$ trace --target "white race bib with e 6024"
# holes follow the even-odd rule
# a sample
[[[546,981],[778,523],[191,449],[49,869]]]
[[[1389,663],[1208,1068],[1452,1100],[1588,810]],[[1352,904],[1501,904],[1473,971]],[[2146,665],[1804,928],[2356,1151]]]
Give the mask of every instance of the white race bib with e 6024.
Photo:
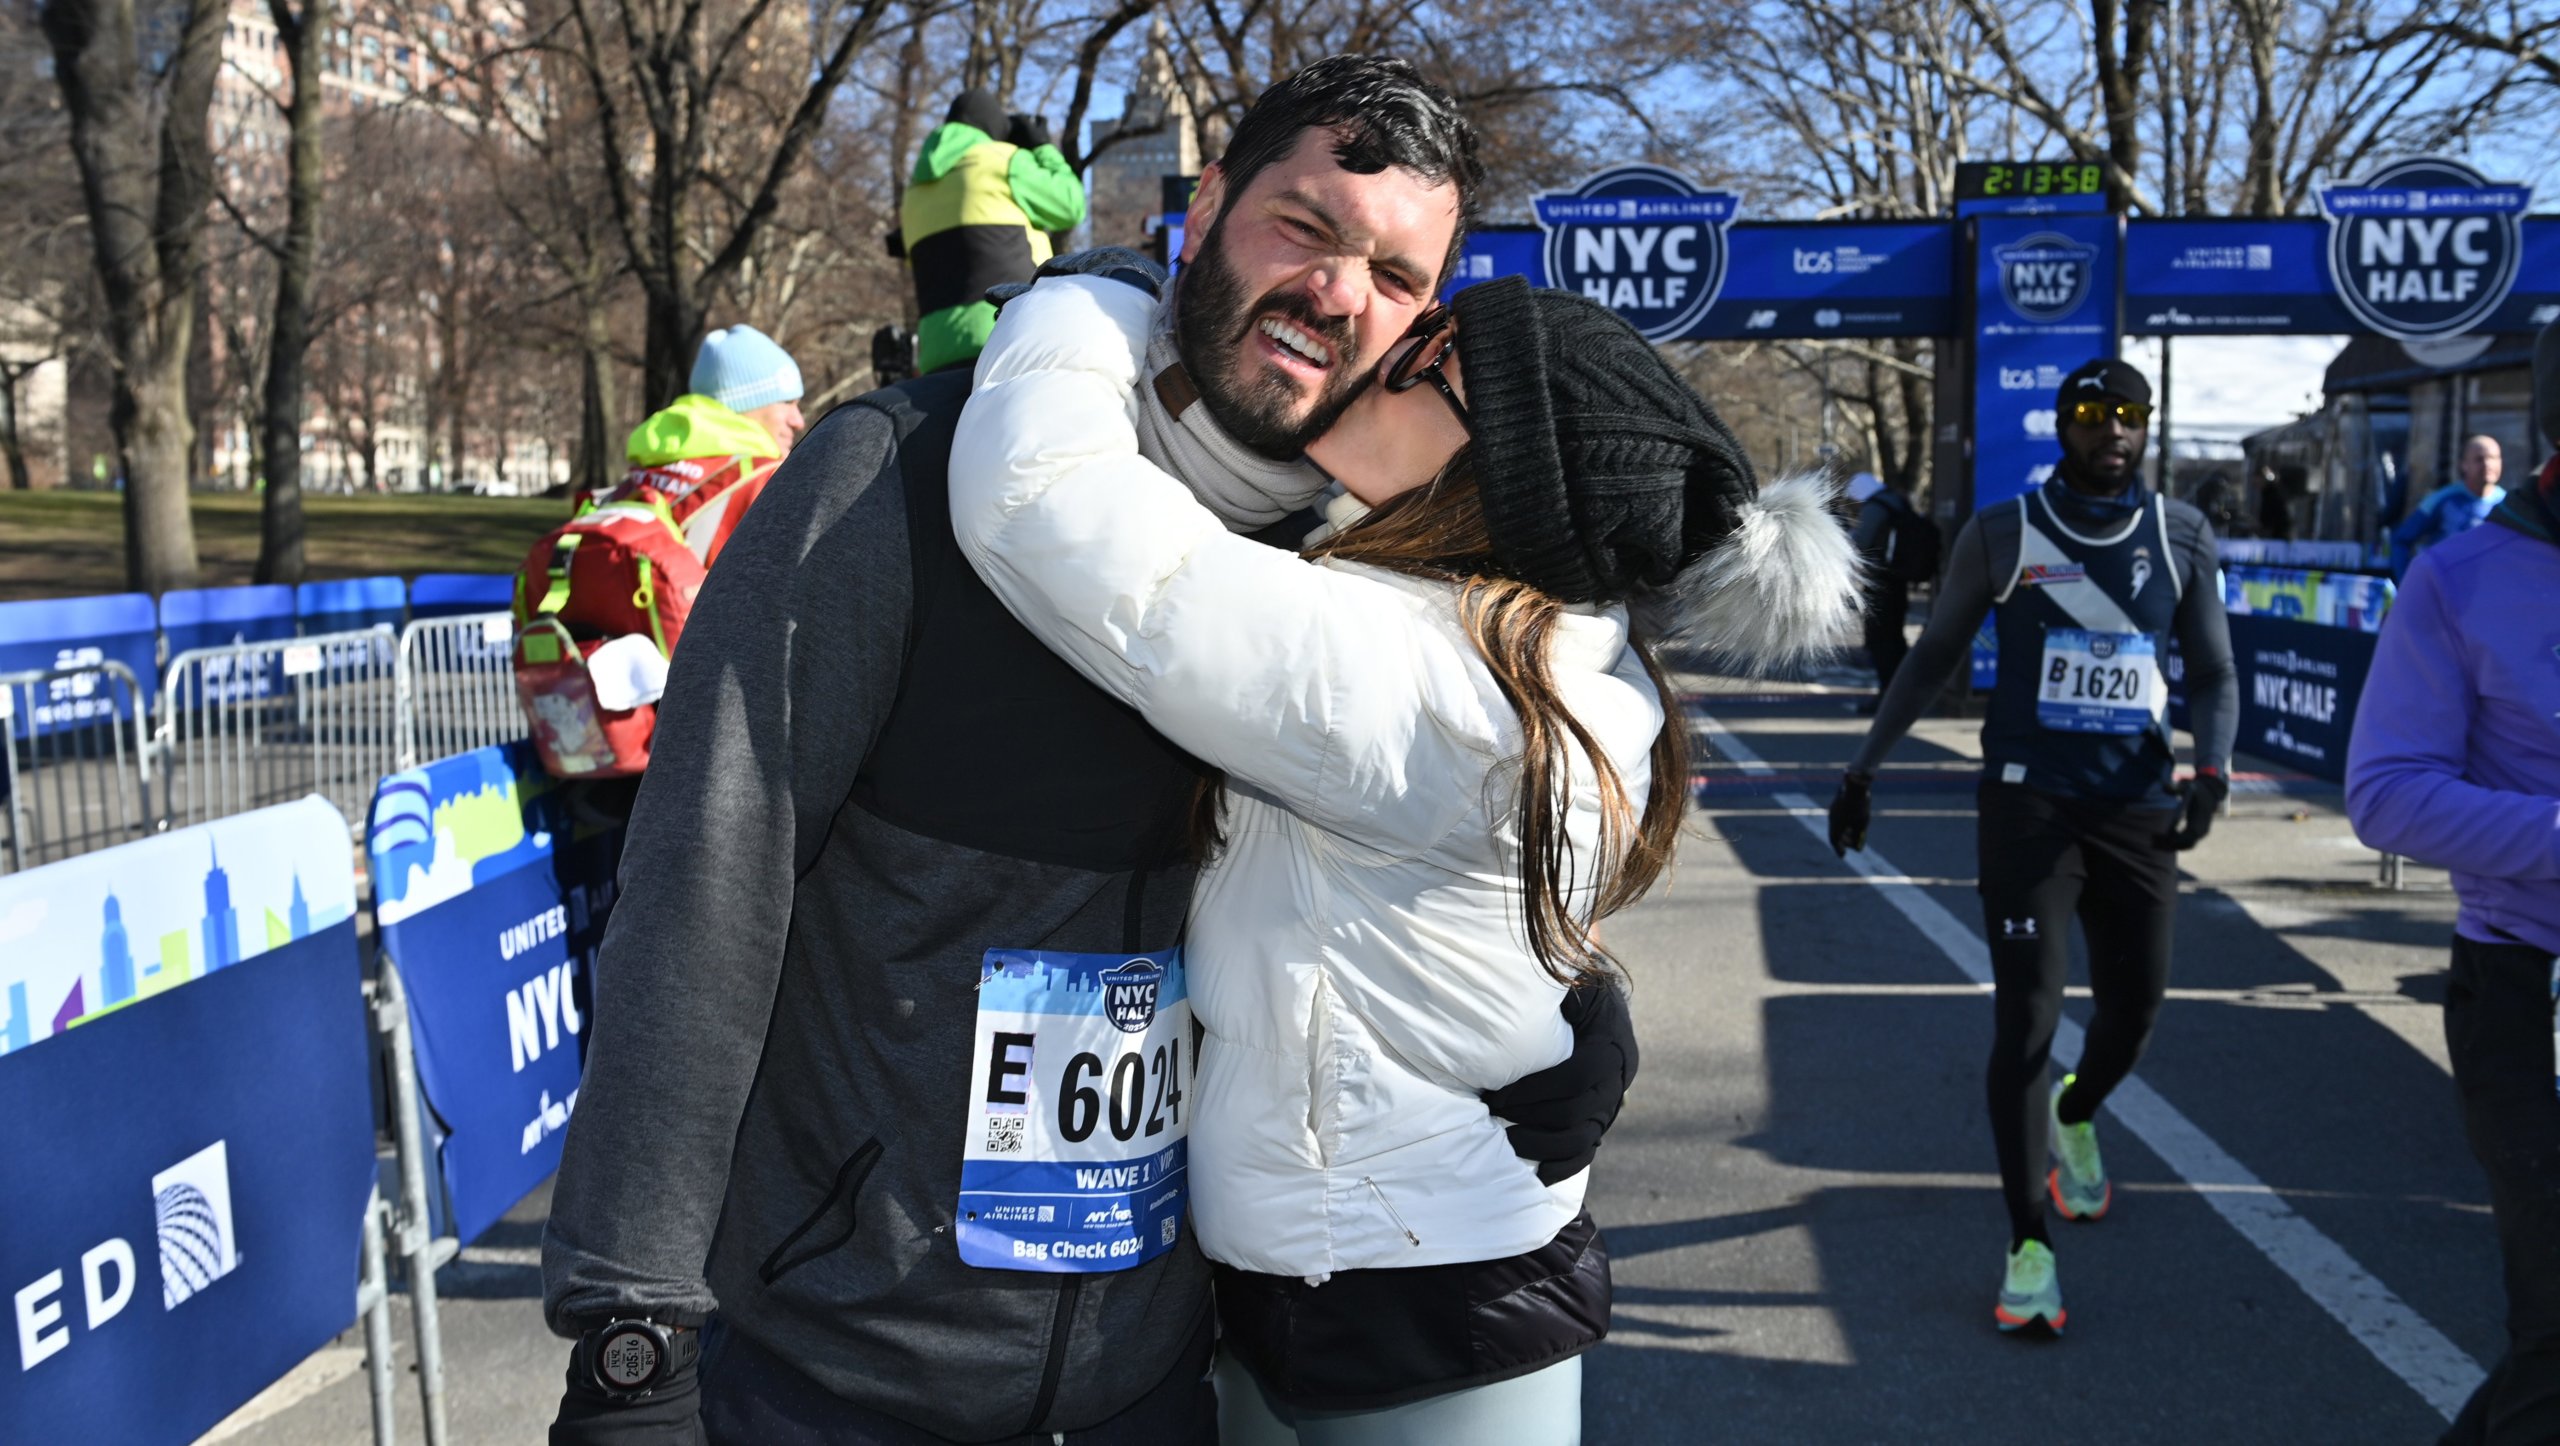
[[[2046,631],[2036,713],[2041,727],[2064,732],[2129,735],[2147,732],[2165,713],[2167,698],[2151,635],[2057,628]]]
[[[1178,1240],[1187,1191],[1186,1089],[1192,1074],[1193,1024],[1179,948],[1152,953],[1080,954],[998,949],[986,951],[979,990],[968,1137],[964,1145],[957,1227],[961,1259],[980,1267],[1061,1273],[1121,1271],[1159,1255]]]

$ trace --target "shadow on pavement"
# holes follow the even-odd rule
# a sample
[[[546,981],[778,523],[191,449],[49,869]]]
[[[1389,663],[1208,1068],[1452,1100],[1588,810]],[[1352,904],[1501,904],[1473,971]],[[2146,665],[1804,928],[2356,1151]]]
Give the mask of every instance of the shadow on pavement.
[[[1693,1149],[1746,1151],[1784,1168],[1732,1165],[1766,1182],[1804,1176],[1786,1203],[1608,1229],[1620,1285],[1613,1337],[1590,1358],[1586,1406],[1592,1441],[2427,1442],[2444,1421],[2110,1114],[2099,1117],[2118,1206],[2103,1223],[2053,1226],[2073,1328],[2046,1350],[1997,1333],[1989,1317],[2006,1239],[1981,1091],[1992,1007],[1933,945],[1865,884],[1802,881],[1837,864],[1801,826],[1739,805],[1716,820],[1753,887],[1771,995],[1758,1001],[1766,1098],[1748,1133],[1724,1146],[1692,1123]],[[2431,974],[2400,972],[2398,994],[2352,993],[2294,940],[2406,954],[2443,945],[2444,921],[2379,900],[2280,890],[2304,921],[2270,929],[2219,888],[2183,892],[2173,989],[2224,992],[2229,998],[2170,1000],[2140,1071],[2146,1082],[2418,1314],[2483,1363],[2502,1350],[2496,1247],[2448,1078],[2376,1012],[2428,1009]],[[1903,867],[1970,876],[1971,826],[1939,821],[1883,847]],[[1698,1044],[1648,1038],[1647,1071],[1734,1071]],[[1969,888],[1929,890],[1972,933],[1981,927]],[[1651,1144],[1688,1123],[1654,1120],[1640,1138]],[[2085,1024],[2090,1002],[2075,997],[2066,1010]]]

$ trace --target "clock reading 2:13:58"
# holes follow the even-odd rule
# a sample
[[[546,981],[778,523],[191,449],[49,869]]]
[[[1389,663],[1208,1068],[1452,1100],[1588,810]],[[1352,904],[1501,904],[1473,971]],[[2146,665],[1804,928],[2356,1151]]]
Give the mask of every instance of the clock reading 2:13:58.
[[[2093,162],[2050,163],[2034,162],[1973,162],[1960,164],[1958,199],[1986,199],[2006,197],[2061,197],[2098,195],[2103,189],[2102,166]]]

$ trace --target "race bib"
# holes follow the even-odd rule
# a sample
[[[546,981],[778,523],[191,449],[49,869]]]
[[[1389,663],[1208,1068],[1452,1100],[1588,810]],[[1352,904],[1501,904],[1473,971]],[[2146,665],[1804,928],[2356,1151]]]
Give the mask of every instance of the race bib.
[[[2166,694],[2150,634],[2101,632],[2078,629],[2047,630],[2036,710],[2041,727],[2064,732],[2128,735],[2149,731],[2166,708]]]
[[[990,949],[984,958],[979,989],[968,1137],[964,1143],[957,1225],[960,1258],[979,1267],[1059,1273],[1121,1271],[1162,1254],[1177,1241],[1187,1194],[1186,1091],[1192,1074],[1193,1024],[1179,948],[1149,954],[1082,954]]]

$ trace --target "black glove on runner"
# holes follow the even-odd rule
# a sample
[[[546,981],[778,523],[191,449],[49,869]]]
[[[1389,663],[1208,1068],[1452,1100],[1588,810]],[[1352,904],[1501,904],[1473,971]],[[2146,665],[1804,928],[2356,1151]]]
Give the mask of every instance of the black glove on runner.
[[[2201,769],[2187,781],[2172,786],[2181,799],[2179,811],[2170,831],[2159,836],[2156,841],[2163,848],[2175,851],[2191,850],[2206,837],[2230,792],[2229,782],[2219,771]]]
[[[1561,1009],[1574,1034],[1573,1052],[1565,1061],[1482,1095],[1491,1112],[1510,1123],[1507,1136],[1517,1156],[1536,1163],[1540,1182],[1552,1185],[1588,1167],[1621,1107],[1638,1069],[1638,1050],[1626,991],[1614,982],[1604,980],[1569,990]]]
[[[1052,143],[1051,131],[1044,119],[1036,114],[1013,114],[1008,120],[1007,134],[1004,138],[1007,142],[1023,149],[1035,149]]]
[[[1845,773],[1839,789],[1829,807],[1829,841],[1838,856],[1845,858],[1846,851],[1865,848],[1872,817],[1871,787],[1873,780],[1872,775],[1855,772]]]
[[[632,1401],[617,1401],[604,1395],[591,1380],[584,1379],[573,1356],[559,1413],[549,1432],[549,1446],[708,1446],[699,1414],[700,1381],[695,1365],[684,1365],[669,1382],[646,1397]]]

